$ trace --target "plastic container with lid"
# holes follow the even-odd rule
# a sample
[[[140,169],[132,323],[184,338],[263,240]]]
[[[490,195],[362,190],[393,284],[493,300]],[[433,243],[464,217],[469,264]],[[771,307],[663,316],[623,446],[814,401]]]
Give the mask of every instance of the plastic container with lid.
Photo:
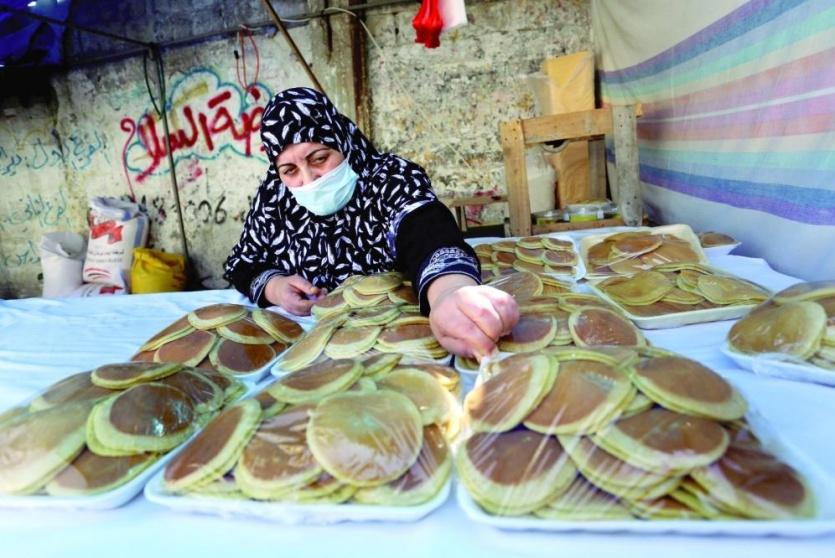
[[[567,205],[563,210],[563,220],[571,222],[596,221],[617,216],[618,212],[617,205],[609,200],[596,200]]]

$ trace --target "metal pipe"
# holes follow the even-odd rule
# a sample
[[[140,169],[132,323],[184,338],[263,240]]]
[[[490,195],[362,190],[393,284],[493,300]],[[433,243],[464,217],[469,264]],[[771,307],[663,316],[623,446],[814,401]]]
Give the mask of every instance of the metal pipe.
[[[161,115],[164,133],[164,143],[167,154],[170,172],[170,177],[177,215],[179,230],[181,237],[182,250],[188,267],[190,264],[188,245],[184,227],[184,222],[179,194],[179,190],[174,159],[170,143],[170,137],[166,103],[166,99],[165,76],[161,50],[156,44],[151,50],[155,60],[157,69],[161,108]]]
[[[301,52],[292,38],[269,0],[261,0],[264,6],[282,33],[294,53],[297,57],[315,88],[324,94],[325,91],[312,70]]]
[[[105,37],[146,47],[151,47],[153,43],[138,40],[112,33],[78,25],[69,21],[64,21],[28,11],[0,5],[0,10],[16,13],[30,18],[57,25],[65,26],[71,29]]]

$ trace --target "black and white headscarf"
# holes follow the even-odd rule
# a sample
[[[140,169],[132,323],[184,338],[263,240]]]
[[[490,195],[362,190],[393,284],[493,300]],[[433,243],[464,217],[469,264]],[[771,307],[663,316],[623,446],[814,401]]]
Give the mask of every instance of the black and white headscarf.
[[[293,88],[278,93],[267,106],[262,118],[261,135],[270,163],[266,178],[259,189],[246,220],[243,234],[226,263],[226,278],[230,278],[240,266],[269,263],[268,269],[259,272],[251,282],[248,295],[257,302],[268,280],[275,275],[299,274],[316,286],[332,289],[352,274],[372,274],[393,269],[396,255],[395,240],[399,224],[410,212],[437,199],[424,170],[416,164],[392,154],[378,152],[352,121],[337,111],[329,99],[319,92],[308,88]],[[345,207],[330,216],[316,216],[300,205],[279,178],[275,163],[277,157],[286,146],[304,142],[318,142],[341,152],[359,177],[354,194]]]

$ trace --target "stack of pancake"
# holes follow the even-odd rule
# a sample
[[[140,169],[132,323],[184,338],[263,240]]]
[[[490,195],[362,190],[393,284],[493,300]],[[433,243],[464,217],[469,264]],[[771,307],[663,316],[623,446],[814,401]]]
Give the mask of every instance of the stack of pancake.
[[[336,359],[304,367],[281,378],[252,399],[244,401],[218,415],[166,468],[163,480],[168,491],[196,496],[207,496],[314,504],[347,502],[399,506],[417,505],[432,499],[449,479],[453,462],[445,439],[457,432],[460,412],[455,396],[459,383],[454,370],[436,365],[398,366],[398,356],[385,354],[366,359]]]
[[[403,355],[416,359],[435,360],[449,358],[449,353],[440,346],[431,329],[428,318],[420,314],[411,286],[399,273],[392,272],[368,276],[353,276],[313,306],[312,313],[318,320],[316,325],[299,339],[297,343],[283,355],[278,364],[282,371],[293,371],[309,365],[330,359],[367,358],[381,353]]]
[[[736,323],[729,332],[728,339],[731,349],[748,354],[778,354],[780,359],[807,363],[829,370],[835,370],[835,281],[822,281],[795,285],[776,294],[770,299],[751,311],[746,317]]]
[[[187,367],[177,364],[136,362],[101,366],[92,371],[72,375],[49,387],[27,406],[5,413],[0,419],[0,494],[28,494],[45,493],[56,496],[87,496],[107,492],[125,484],[155,462],[165,453],[178,446],[226,405],[240,397],[244,390],[244,385],[224,373]]]
[[[509,334],[499,339],[498,347],[501,352],[520,353],[542,352],[547,354],[571,346],[584,347],[604,345],[611,346],[646,346],[646,340],[642,333],[614,306],[594,295],[575,293],[564,293],[550,296],[538,295],[525,298],[519,301],[520,319]],[[479,366],[473,358],[456,357],[457,367],[469,370],[477,370]]]
[[[676,235],[649,231],[636,231],[611,234],[590,246],[584,255],[589,274],[608,275],[612,274],[629,275],[666,263],[700,263],[704,259],[699,245],[694,246],[687,240]]]
[[[303,334],[303,330],[298,324],[276,313],[261,309],[251,310],[244,306],[235,304],[215,304],[197,309],[182,317],[156,334],[140,347],[139,351],[132,357],[133,361],[178,363],[235,375],[245,375],[262,369]]]
[[[814,510],[813,497],[800,474],[770,453],[751,430],[744,417],[748,406],[740,394],[722,377],[694,361],[658,349],[617,347],[604,349],[567,348],[551,354],[517,354],[491,364],[476,387],[465,399],[465,421],[469,431],[455,453],[458,476],[471,497],[487,512],[499,515],[533,515],[547,519],[570,520],[619,519],[707,519],[748,518],[765,519],[812,516]]]
[[[719,307],[758,304],[768,298],[770,293],[766,289],[745,280],[700,264],[688,263],[673,263],[659,265],[647,271],[642,271],[628,277],[622,276],[611,277],[600,282],[596,286],[633,316],[650,317]]]
[[[578,261],[578,256],[571,241],[547,236],[531,236],[518,239],[508,239],[486,244],[477,245],[474,249],[481,263],[483,280],[487,281],[493,276],[499,276],[507,270],[528,271],[540,274],[552,274],[570,276],[575,274]]]

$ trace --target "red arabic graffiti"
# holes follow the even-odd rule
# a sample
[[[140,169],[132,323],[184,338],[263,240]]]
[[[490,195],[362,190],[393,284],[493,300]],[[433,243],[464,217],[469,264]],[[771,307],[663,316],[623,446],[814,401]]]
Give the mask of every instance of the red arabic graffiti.
[[[213,152],[220,141],[218,135],[229,132],[233,140],[240,143],[246,156],[252,155],[253,136],[259,132],[264,106],[254,106],[234,118],[225,104],[232,98],[232,92],[227,89],[216,94],[206,102],[205,110],[196,110],[190,105],[183,106],[181,112],[185,125],[168,133],[173,156],[177,151],[192,148],[200,142],[207,152]],[[139,118],[138,122],[130,117],[123,118],[120,123],[121,129],[129,134],[123,149],[123,158],[136,134],[150,161],[147,166],[136,177],[137,181],[141,182],[154,172],[167,156],[162,126],[154,115],[148,113]],[[251,87],[251,93],[257,98],[261,97],[257,89]],[[130,186],[130,178],[127,167],[124,169]]]

